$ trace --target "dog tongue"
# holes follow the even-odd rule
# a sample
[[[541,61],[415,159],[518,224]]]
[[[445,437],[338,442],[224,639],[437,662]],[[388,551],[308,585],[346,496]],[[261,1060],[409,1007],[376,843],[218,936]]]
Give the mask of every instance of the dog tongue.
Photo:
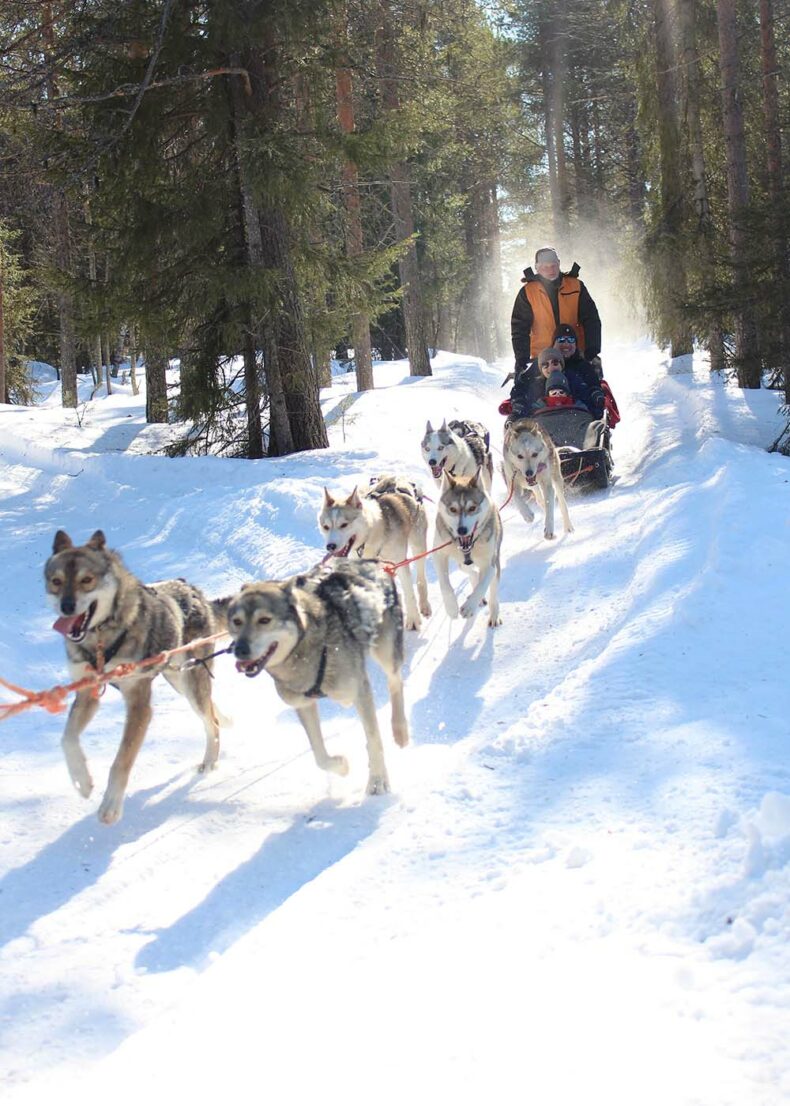
[[[74,625],[81,616],[77,615],[72,616],[62,616],[56,620],[52,627],[56,631],[66,636],[67,636]]]

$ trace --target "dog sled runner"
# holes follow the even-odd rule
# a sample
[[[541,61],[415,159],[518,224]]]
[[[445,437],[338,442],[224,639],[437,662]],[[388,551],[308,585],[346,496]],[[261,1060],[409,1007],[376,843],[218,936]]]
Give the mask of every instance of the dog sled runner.
[[[611,431],[607,409],[602,420],[595,420],[589,412],[579,407],[555,407],[534,413],[532,417],[548,432],[558,449],[564,482],[568,486],[581,489],[599,489],[609,487],[613,466],[611,450]]]

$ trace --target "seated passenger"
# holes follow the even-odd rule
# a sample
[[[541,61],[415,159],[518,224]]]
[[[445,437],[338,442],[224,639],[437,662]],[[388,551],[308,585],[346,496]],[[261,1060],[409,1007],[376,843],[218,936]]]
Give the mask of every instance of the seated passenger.
[[[553,366],[546,379],[544,399],[534,408],[536,414],[543,410],[561,408],[578,408],[589,414],[589,409],[573,396],[569,377],[559,368]]]
[[[511,392],[511,420],[526,417],[532,417],[537,411],[546,407],[546,382],[553,370],[558,370],[562,375],[565,369],[565,357],[558,347],[550,347],[541,351],[535,363],[519,374]],[[571,404],[580,404],[590,411],[584,401],[586,393],[578,394],[576,381],[569,375],[565,378],[565,384],[568,388]]]
[[[602,419],[605,403],[605,397],[597,372],[591,363],[586,360],[578,350],[576,332],[570,324],[561,324],[556,328],[553,345],[563,353],[565,364],[564,369],[569,381],[574,398],[581,401],[596,419]]]

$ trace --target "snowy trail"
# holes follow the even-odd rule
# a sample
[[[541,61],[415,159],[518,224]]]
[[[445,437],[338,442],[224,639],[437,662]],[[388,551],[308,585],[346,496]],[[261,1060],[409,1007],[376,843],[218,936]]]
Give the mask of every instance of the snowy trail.
[[[413,745],[401,753],[390,740],[381,680],[375,684],[394,795],[364,799],[365,755],[359,721],[338,707],[321,705],[330,750],[348,753],[349,779],[325,778],[314,766],[301,729],[265,680],[241,680],[226,657],[217,666],[217,698],[235,722],[224,734],[219,770],[206,779],[193,774],[202,746],[197,720],[169,688],[157,688],[155,719],[134,771],[122,823],[109,829],[96,822],[97,794],[87,802],[70,793],[59,751],[61,719],[29,714],[0,730],[5,772],[0,777],[0,1064],[11,1103],[38,1102],[74,1084],[84,1102],[256,1093],[282,1103],[395,1101],[578,1103],[779,1104],[789,1095],[790,796],[784,683],[769,659],[790,615],[782,571],[790,553],[789,462],[761,451],[776,421],[770,396],[747,397],[708,379],[703,366],[666,366],[654,350],[622,348],[606,356],[624,420],[615,434],[617,484],[609,493],[570,500],[575,533],[550,544],[506,508],[501,628],[448,621],[429,570],[434,616],[407,644],[407,696]],[[331,450],[281,462],[177,461],[101,453],[97,438],[138,409],[123,394],[104,401],[80,429],[80,450],[68,450],[52,407],[28,420],[0,408],[0,548],[9,571],[0,634],[0,675],[35,688],[62,679],[62,655],[41,597],[40,569],[58,525],[82,541],[98,526],[144,579],[182,574],[217,595],[251,577],[286,575],[317,560],[316,513],[324,483],[340,492],[376,472],[395,467],[430,487],[418,453],[425,419],[482,417],[498,444],[501,367],[441,354],[434,379],[403,382],[403,367],[380,367],[379,386],[332,420]],[[112,691],[84,739],[100,794],[121,724],[120,698]],[[343,381],[325,401],[335,412],[349,386]]]

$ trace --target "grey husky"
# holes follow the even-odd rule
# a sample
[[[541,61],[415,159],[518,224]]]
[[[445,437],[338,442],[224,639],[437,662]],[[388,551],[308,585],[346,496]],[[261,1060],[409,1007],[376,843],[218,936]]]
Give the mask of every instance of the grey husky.
[[[421,444],[423,455],[436,482],[440,484],[443,471],[454,477],[474,475],[478,469],[482,469],[482,479],[490,491],[493,475],[493,461],[489,446],[489,433],[482,424],[468,420],[463,421],[453,420],[448,425],[446,419],[438,430],[434,430],[429,420],[426,426],[426,431]]]
[[[222,629],[221,601],[213,606],[198,589],[178,579],[145,586],[126,569],[118,553],[106,547],[104,532],[97,530],[85,545],[77,547],[63,530],[55,534],[52,553],[45,565],[46,591],[58,618],[52,627],[64,635],[71,680],[79,680],[93,670],[139,661]],[[204,724],[207,745],[200,772],[214,768],[218,757],[220,715],[211,699],[209,645],[195,650],[190,656],[203,659],[203,663],[183,670],[165,665],[152,666],[116,683],[125,701],[126,715],[122,739],[110,771],[109,780],[98,814],[100,821],[111,825],[121,817],[128,778],[152,717],[151,684],[160,672],[187,700]],[[94,786],[79,737],[97,711],[100,699],[89,689],[78,692],[70,709],[62,741],[67,767],[75,788],[87,799]]]
[[[408,551],[419,558],[416,562],[417,586],[419,601],[418,609],[409,565],[403,565],[396,571],[405,601],[405,627],[409,630],[420,628],[420,612],[427,618],[432,614],[428,596],[424,553],[427,548],[427,518],[420,489],[410,481],[388,474],[380,477],[361,497],[356,488],[345,498],[334,497],[324,487],[324,500],[318,516],[318,523],[323,535],[327,552],[335,557],[347,557],[354,551],[360,556],[398,563],[406,559]]]
[[[473,618],[488,591],[489,627],[500,625],[498,595],[502,525],[498,510],[484,484],[479,469],[473,476],[456,479],[447,472],[443,472],[436,524],[436,545],[450,544],[434,553],[437,574],[446,611],[450,618]],[[449,580],[449,561],[450,557],[473,576],[473,590],[459,610],[456,597]]]
[[[229,601],[228,629],[233,639],[237,670],[252,678],[265,669],[273,677],[278,695],[296,711],[309,740],[318,767],[343,776],[349,771],[345,756],[328,756],[321,729],[317,700],[327,696],[345,705],[354,705],[362,721],[367,740],[369,767],[368,794],[380,794],[390,789],[366,659],[371,654],[386,674],[391,703],[392,729],[396,744],[406,746],[409,738],[403,698],[403,613],[394,580],[374,560],[348,561],[334,560],[287,580],[247,584]]]
[[[565,497],[560,458],[556,447],[547,431],[535,420],[523,418],[507,424],[505,428],[503,447],[503,474],[508,487],[513,487],[515,505],[527,522],[534,520],[531,502],[533,494],[537,495],[544,510],[544,538],[554,539],[554,508],[555,496],[560,505],[565,533],[573,531]]]

